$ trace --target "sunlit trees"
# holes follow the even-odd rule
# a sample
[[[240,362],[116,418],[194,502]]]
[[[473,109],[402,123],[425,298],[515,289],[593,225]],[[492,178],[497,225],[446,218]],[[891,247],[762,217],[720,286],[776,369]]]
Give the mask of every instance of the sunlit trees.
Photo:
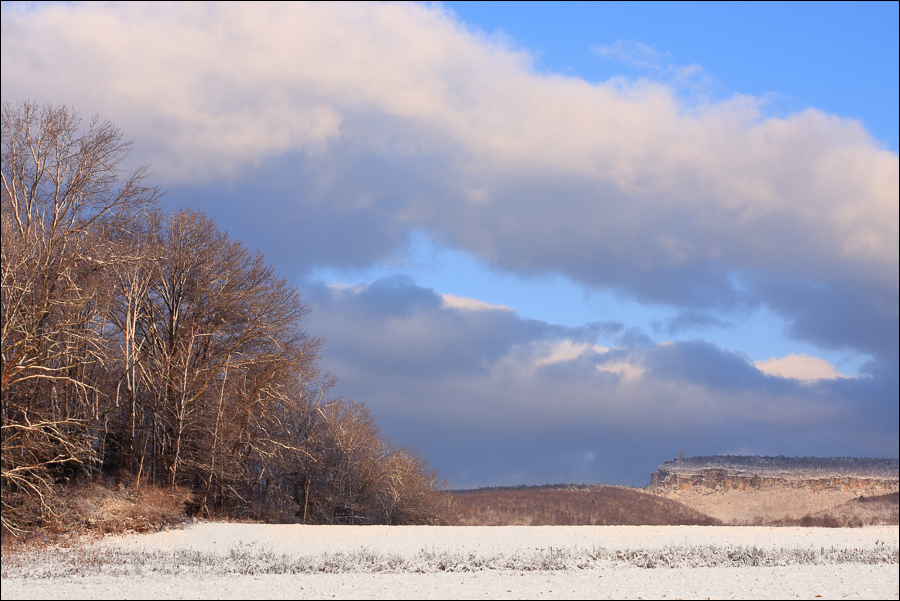
[[[120,167],[130,148],[114,125],[94,119],[83,132],[77,115],[66,108],[26,104],[3,106],[2,179],[2,308],[0,312],[3,528],[10,530],[53,518],[53,491],[68,479],[99,472],[131,473],[136,483],[188,487],[193,493],[192,510],[199,514],[231,513],[325,523],[405,523],[434,521],[439,506],[422,501],[439,488],[426,464],[414,453],[386,442],[365,406],[330,397],[334,379],[318,370],[318,353],[323,341],[305,334],[299,324],[308,311],[297,290],[275,274],[262,257],[231,238],[203,214],[187,210],[165,215],[156,207],[157,189],[143,185],[146,169],[123,175]]]
[[[120,168],[130,146],[112,124],[94,119],[83,132],[77,115],[66,108],[26,103],[2,107],[2,308],[0,312],[0,394],[2,398],[2,474],[4,527],[11,527],[18,508],[9,503],[14,492],[40,499],[41,512],[53,512],[47,496],[52,490],[51,468],[57,474],[97,462],[96,431],[105,406],[98,374],[109,359],[104,341],[109,288],[103,277],[107,267],[117,261],[111,240],[144,208],[155,200],[158,191],[143,185],[144,168],[123,177]]]

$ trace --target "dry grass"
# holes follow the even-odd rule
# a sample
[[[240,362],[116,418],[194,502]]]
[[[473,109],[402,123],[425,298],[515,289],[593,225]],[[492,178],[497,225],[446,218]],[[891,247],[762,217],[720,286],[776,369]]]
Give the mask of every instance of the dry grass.
[[[228,575],[295,574],[330,573],[418,573],[500,571],[556,571],[594,569],[613,565],[643,568],[730,567],[841,564],[889,565],[898,563],[898,547],[882,545],[871,548],[790,548],[770,549],[753,546],[716,545],[675,546],[657,549],[562,548],[516,549],[506,552],[492,550],[485,553],[423,550],[411,556],[381,553],[365,549],[356,551],[306,555],[278,553],[252,544],[240,544],[222,553],[189,549],[161,550],[125,549],[84,545],[65,549],[46,547],[12,555],[4,555],[1,577],[39,579],[77,576],[152,577],[192,574],[209,578]]]
[[[111,486],[101,482],[92,482],[86,485],[67,491],[65,498],[68,508],[67,515],[69,523],[62,526],[66,530],[88,530],[108,534],[121,533],[126,531],[147,532],[155,531],[185,522],[185,505],[191,498],[191,493],[187,489],[144,485],[137,488],[120,484]]]
[[[460,525],[672,525],[720,525],[719,521],[675,501],[632,489],[612,486],[593,486],[589,487],[544,487],[498,488],[454,492],[454,499]]]
[[[81,536],[118,534],[129,531],[140,532],[152,532],[182,524],[186,521],[185,506],[191,499],[191,492],[181,487],[168,488],[145,484],[139,486],[132,480],[110,480],[98,478],[57,491],[53,500],[54,512],[37,515],[28,530],[14,533],[6,531],[2,533],[3,553],[11,552],[20,545],[58,544],[70,538],[74,540]]]
[[[860,527],[868,525],[899,525],[900,517],[900,494],[896,493],[882,495],[857,498],[831,509],[807,515],[798,520],[774,520],[760,525],[785,526],[824,527]]]

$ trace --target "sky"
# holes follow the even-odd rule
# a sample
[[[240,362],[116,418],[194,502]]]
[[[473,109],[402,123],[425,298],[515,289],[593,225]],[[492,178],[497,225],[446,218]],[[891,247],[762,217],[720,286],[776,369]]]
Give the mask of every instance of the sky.
[[[129,166],[150,164],[151,182],[166,190],[165,207],[203,210],[234,237],[261,251],[280,274],[298,287],[311,310],[303,325],[310,334],[327,337],[321,365],[339,378],[335,393],[367,404],[390,439],[416,448],[453,487],[577,482],[644,486],[657,465],[678,455],[740,454],[898,457],[898,284],[900,170],[898,128],[898,3],[448,3],[228,4],[2,4],[2,100],[61,103],[114,122],[134,144]]]

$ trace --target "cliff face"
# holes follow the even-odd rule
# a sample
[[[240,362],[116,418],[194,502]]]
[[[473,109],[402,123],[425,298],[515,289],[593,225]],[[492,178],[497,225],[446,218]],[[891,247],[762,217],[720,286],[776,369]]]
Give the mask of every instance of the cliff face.
[[[821,517],[842,524],[896,523],[895,513],[869,515],[848,503],[863,496],[867,499],[897,492],[900,487],[900,463],[897,459],[737,456],[710,456],[681,458],[663,463],[651,476],[651,492],[676,500],[701,513],[718,519],[727,524],[754,525],[784,525],[785,521],[796,521]]]
[[[664,463],[651,475],[651,487],[658,490],[679,491],[693,490],[726,491],[750,491],[775,486],[785,488],[803,489],[815,492],[824,491],[841,491],[867,495],[897,492],[900,487],[900,476],[896,459],[811,458],[712,456],[672,460]]]
[[[726,470],[713,468],[700,470],[698,474],[684,474],[670,473],[661,468],[651,475],[651,487],[675,490],[686,490],[700,488],[706,488],[718,491],[739,490],[743,491],[756,490],[770,486],[807,489],[815,492],[829,490],[856,492],[863,494],[884,494],[898,491],[898,480],[871,478],[835,477],[804,479],[793,479],[774,477],[765,477],[752,474],[730,472]]]

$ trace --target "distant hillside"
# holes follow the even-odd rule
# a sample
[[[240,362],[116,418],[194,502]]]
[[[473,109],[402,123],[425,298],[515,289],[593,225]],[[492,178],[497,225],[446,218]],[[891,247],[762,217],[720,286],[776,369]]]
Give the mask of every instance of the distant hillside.
[[[889,507],[873,512],[858,504],[846,504],[855,498],[877,496],[895,493],[900,489],[900,462],[896,459],[825,457],[709,456],[676,459],[664,462],[651,476],[650,491],[665,498],[679,501],[699,512],[733,524],[808,525],[832,525],[859,525],[873,523],[897,523]]]
[[[719,521],[692,509],[677,501],[632,489],[609,486],[580,487],[558,485],[552,486],[493,488],[452,492],[461,525],[695,525],[718,525]]]
[[[900,521],[900,496],[897,492],[884,495],[869,497],[861,496],[828,510],[811,515],[807,518],[813,524],[805,524],[802,519],[800,525],[817,525],[816,520],[824,525],[831,526],[879,524],[884,525],[897,525]]]

